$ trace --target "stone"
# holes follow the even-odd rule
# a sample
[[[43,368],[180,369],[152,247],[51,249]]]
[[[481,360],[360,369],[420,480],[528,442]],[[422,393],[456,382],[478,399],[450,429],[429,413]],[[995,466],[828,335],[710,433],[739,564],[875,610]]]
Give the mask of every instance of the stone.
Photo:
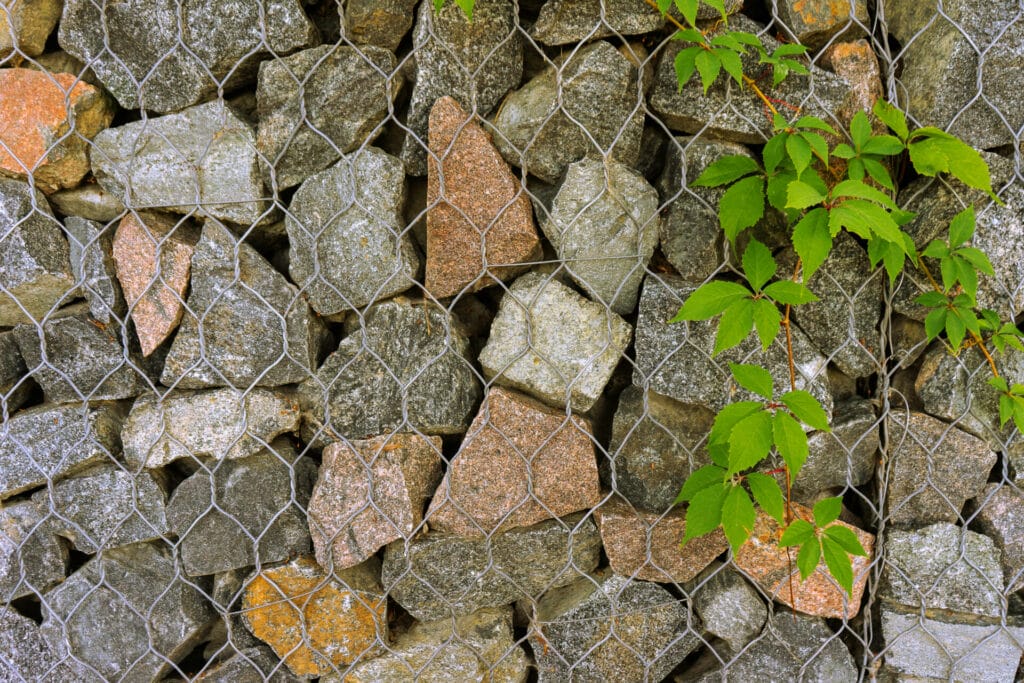
[[[250,579],[243,596],[243,620],[252,633],[269,645],[293,674],[302,677],[325,675],[382,654],[388,641],[387,598],[380,585],[378,561],[374,559],[348,569],[325,574],[312,557],[303,555],[284,565],[263,570]]]
[[[359,308],[410,289],[421,267],[421,259],[414,247],[402,213],[406,197],[405,174],[400,160],[375,147],[368,147],[347,156],[334,166],[307,179],[293,197],[285,223],[289,239],[289,274],[319,314],[328,315]]]
[[[542,222],[542,229],[571,276],[594,299],[622,316],[636,309],[640,285],[657,244],[660,224],[658,193],[639,173],[613,160],[606,162],[588,158],[569,165],[549,213]]]
[[[872,112],[875,103],[880,99],[885,99],[880,67],[877,56],[868,41],[862,38],[846,42],[832,42],[822,50],[819,57],[821,66],[836,73],[850,84],[851,90],[842,110],[837,112],[840,122],[849,123],[857,111]],[[877,118],[872,123],[874,134],[886,134],[890,131]],[[853,0],[855,5],[863,5],[859,0]],[[848,40],[844,34],[843,40]]]
[[[242,393],[233,389],[225,388],[202,391],[174,390],[159,397],[149,393],[140,396],[133,405],[122,430],[125,460],[134,469],[140,467],[155,469],[182,458],[240,459],[256,454],[280,435],[299,430],[299,407],[292,393],[282,390],[254,388]]]
[[[430,533],[408,541],[397,541],[386,546],[382,568],[383,584],[389,595],[419,621],[433,621],[466,615],[482,608],[505,605],[520,599],[535,599],[544,591],[569,584],[582,575],[596,568],[599,561],[601,542],[594,522],[579,513],[560,520],[548,520],[530,527],[512,529],[485,539],[471,539],[445,533]]]
[[[343,569],[362,563],[391,541],[410,538],[420,529],[426,504],[442,477],[442,440],[438,437],[424,437],[417,434],[400,433],[366,440],[331,443],[323,451],[323,459],[308,507],[309,527],[318,564],[326,568]]]
[[[512,277],[526,268],[515,264],[539,260],[542,254],[529,198],[521,183],[498,152],[490,136],[456,100],[446,96],[437,100],[430,112],[426,229],[427,254],[425,280],[426,289],[435,297],[441,298],[460,294],[463,290],[474,291]]]
[[[290,283],[248,244],[239,241],[223,225],[207,220],[192,258],[191,271],[191,289],[186,305],[187,309],[167,356],[161,380],[165,386],[188,388],[227,386],[243,389],[253,386],[277,386],[298,382],[313,374],[327,336],[323,323],[315,317],[295,286]]]
[[[720,77],[705,96],[697,75],[680,89],[674,66],[675,57],[687,44],[682,41],[672,41],[662,52],[657,64],[649,96],[649,105],[653,114],[672,130],[747,144],[761,144],[772,135],[772,119],[766,115],[763,102],[748,88],[738,89],[730,79]],[[840,111],[850,91],[849,84],[841,77],[811,64],[809,76],[791,75],[777,87],[771,89],[771,96],[784,102],[801,104],[800,115],[813,115],[837,126],[836,112]],[[766,28],[741,14],[730,18],[728,29],[762,34]],[[754,52],[750,51],[743,61],[744,73],[759,73],[760,69]],[[767,35],[761,35],[762,42],[770,55],[781,43]]]
[[[259,122],[255,147],[273,170],[278,190],[294,186],[336,162],[342,154],[347,154],[372,141],[382,130],[394,100],[403,83],[402,75],[396,72],[397,60],[390,50],[370,46],[322,45],[290,56],[261,62],[256,93]]]
[[[807,459],[792,483],[792,496],[799,501],[811,504],[817,494],[832,488],[859,487],[871,481],[879,454],[879,422],[872,403],[866,400],[855,400],[837,403],[830,423],[831,432],[813,432],[808,437],[809,451]]]
[[[532,272],[517,279],[502,299],[486,345],[480,353],[479,361],[488,380],[526,392],[556,407],[564,407],[568,402],[574,411],[585,412],[596,402],[632,338],[632,326],[601,304],[589,301],[550,276]]]
[[[213,666],[205,670],[193,679],[196,683],[299,683],[304,679],[294,676],[274,655],[270,649],[264,646],[257,646],[241,650]]]
[[[416,304],[406,299],[393,299],[372,306],[361,317],[361,327],[352,331],[323,363],[315,376],[299,385],[299,398],[303,413],[303,438],[312,443],[325,443],[339,438],[356,439],[399,431],[415,431],[430,435],[464,433],[481,396],[479,383],[470,364],[469,343],[446,310],[430,303]]]
[[[203,467],[176,488],[167,507],[167,518],[172,532],[179,536],[180,554],[185,573],[190,576],[207,575],[256,564],[260,565],[288,559],[312,549],[304,512],[316,477],[316,466],[307,458],[299,457],[288,440],[278,439],[271,444],[269,449],[243,459],[220,461],[209,471]]]
[[[840,36],[843,41],[858,37],[870,31],[870,23],[866,0],[827,0],[823,2],[810,2],[806,0],[784,0],[776,5],[777,19],[781,21],[789,33],[795,36],[798,43],[805,45],[813,51]]]
[[[739,653],[752,640],[761,633],[768,616],[768,611],[758,592],[743,577],[739,572],[716,561],[711,564],[696,578],[684,587],[690,597],[694,611],[699,617],[706,631],[725,641],[733,653]]]
[[[69,540],[74,547],[81,552],[90,554],[143,541],[158,540],[166,536],[169,530],[165,513],[167,495],[160,476],[147,472],[132,473],[111,465],[103,465],[77,477],[66,479],[34,494],[31,498],[41,510],[49,510],[48,524],[54,533]]]
[[[483,537],[512,528],[526,526],[597,506],[601,499],[592,428],[588,420],[567,415],[519,393],[495,385],[489,391],[458,452],[450,462],[443,481],[434,494],[426,516],[431,528],[470,537]]]
[[[9,603],[20,597],[43,594],[64,580],[69,560],[68,548],[55,537],[46,522],[46,514],[30,501],[23,501],[0,508],[0,602]]]
[[[122,217],[113,239],[113,255],[118,279],[124,291],[144,356],[150,355],[177,327],[182,317],[184,301],[190,278],[191,260],[200,234],[188,221],[153,212],[132,212]]]
[[[42,632],[56,658],[74,658],[104,680],[156,680],[173,670],[173,664],[180,661],[200,642],[215,615],[199,590],[185,581],[177,570],[171,550],[162,544],[141,543],[103,551],[46,596]]]
[[[100,404],[90,406],[46,404],[23,410],[6,420],[0,431],[0,500],[46,484],[99,463],[113,461],[121,453],[120,430],[124,415],[116,405]]]
[[[134,210],[154,209],[208,217],[249,226],[267,218],[271,207],[264,185],[254,130],[233,108],[222,101],[213,101],[172,114],[129,123],[105,130],[95,137],[90,156],[94,175],[102,187],[117,200]]]
[[[638,102],[638,69],[607,41],[598,41],[573,52],[566,60],[559,60],[505,98],[493,119],[496,145],[508,162],[549,183],[557,183],[570,164],[590,154],[610,157],[628,166],[635,166],[639,160],[643,121],[643,105]]]
[[[49,36],[60,18],[63,3],[59,0],[11,0],[0,12],[0,57],[6,57],[14,53],[22,56],[35,57],[43,53]]]
[[[0,326],[8,326],[31,320],[40,320],[51,311],[74,297],[76,285],[71,271],[69,249],[60,224],[56,219],[42,193],[21,181],[0,178],[0,289]]]
[[[1018,7],[1012,0],[1001,0],[980,4],[964,0],[953,0],[942,3],[942,12],[937,14],[935,2],[903,3],[886,10],[886,22],[890,33],[904,46],[901,52],[901,104],[919,124],[937,126],[980,149],[1016,142],[1016,133],[1024,122],[1021,94],[1024,90],[1024,78],[1016,67],[1024,53],[1024,28],[1013,20]]]
[[[89,220],[107,223],[116,220],[122,216],[126,210],[121,201],[97,184],[90,183],[52,193],[47,197],[59,212],[67,216],[76,216]]]
[[[345,36],[357,44],[374,45],[395,51],[412,25],[417,0],[347,0],[339,9]]]
[[[10,68],[0,70],[0,175],[24,180],[31,176],[36,186],[46,192],[77,185],[89,170],[88,143],[112,122],[114,106],[101,90],[81,81],[71,74],[51,74],[30,69]],[[0,36],[4,33],[2,28],[4,21],[0,18]]]
[[[398,635],[386,654],[356,666],[344,678],[345,683],[405,683],[415,671],[416,680],[488,681],[495,683],[526,683],[529,668],[526,654],[516,642],[512,627],[512,610],[508,607],[484,608],[461,617],[425,623],[415,623],[405,632]],[[324,677],[320,683],[342,683],[340,677]]]
[[[728,550],[728,542],[720,529],[712,533],[683,543],[685,531],[685,513],[682,509],[661,513],[648,513],[635,510],[627,503],[613,498],[603,504],[595,512],[605,552],[608,557],[611,568],[616,574],[634,579],[664,583],[683,583],[694,578],[717,557]]]
[[[564,0],[548,0],[541,9],[536,21],[529,31],[532,38],[546,45],[561,45],[620,35],[636,35],[660,30],[665,24],[665,19],[657,9],[648,5],[644,0],[586,0],[582,1]]]
[[[75,216],[68,216],[64,223],[69,239],[69,247],[72,272],[76,280],[81,282],[84,295],[88,303],[91,318],[106,325],[117,323],[124,319],[127,307],[121,287],[117,278],[113,252],[113,229],[103,226],[96,222]]]
[[[1015,486],[992,483],[973,501],[976,527],[992,540],[1000,552],[1001,563],[1009,592],[1016,591],[1024,587],[1024,496]]]
[[[687,609],[670,593],[656,584],[635,581],[607,573],[596,577],[583,577],[567,587],[550,591],[538,601],[530,640],[537,662],[540,683],[552,683],[571,680],[579,682],[661,680],[684,659],[702,645],[687,614]]]
[[[765,353],[754,333],[735,348],[712,357],[717,324],[715,320],[673,324],[668,323],[695,289],[676,276],[667,273],[647,276],[641,295],[636,338],[636,363],[633,374],[633,384],[688,404],[696,404],[716,412],[729,403],[753,399],[754,395],[736,385],[728,368],[728,362],[753,363],[765,368],[772,374],[776,391],[789,390],[789,371],[785,340],[780,335]],[[826,368],[827,362],[814,348],[799,328],[793,327],[792,334],[797,389],[808,391],[821,403],[827,415],[831,415],[833,404]]]
[[[38,673],[47,671],[53,661],[53,655],[35,622],[7,606],[0,606],[0,661],[5,665],[0,671],[0,682],[11,683],[37,680]]]
[[[984,441],[950,425],[922,413],[912,412],[908,415],[894,411],[889,414],[887,429],[891,451],[889,455],[890,469],[886,510],[890,526],[922,526],[941,521],[956,522],[966,501],[980,494],[986,485],[990,471],[997,461],[997,456]]]
[[[733,557],[734,565],[754,582],[772,599],[797,611],[814,616],[848,619],[857,615],[860,610],[875,544],[875,536],[841,520],[834,522],[856,534],[867,556],[851,556],[853,575],[852,591],[850,595],[834,581],[822,558],[814,572],[803,582],[794,564],[795,552],[779,547],[780,529],[776,520],[759,510],[751,537]],[[811,509],[795,503],[791,506],[797,519],[813,520]]]
[[[476,0],[471,21],[455,3],[448,3],[436,13],[432,3],[420,3],[413,33],[413,51],[415,55],[414,82],[406,125],[410,129],[404,140],[401,155],[408,173],[416,177],[427,173],[427,140],[429,112],[437,99],[447,95],[471,107],[476,114],[485,117],[511,89],[519,85],[523,71],[523,49],[514,6],[502,0]]]
[[[240,653],[248,649],[267,650],[276,663],[277,659],[264,643],[251,634],[243,622],[241,607],[241,601],[245,591],[247,579],[253,570],[249,567],[214,574],[212,578],[212,590],[209,594],[211,603],[221,618],[214,626],[214,630],[220,633],[210,634],[208,647],[216,643],[224,650],[223,654],[228,654],[232,650]],[[279,664],[278,668],[286,677],[291,675],[285,666]],[[259,680],[253,683],[264,683]]]
[[[268,0],[264,2],[208,3],[196,0],[181,3],[174,0],[136,0],[108,5],[97,5],[89,0],[66,0],[58,36],[61,47],[90,66],[111,93],[125,109],[144,109],[161,113],[177,111],[201,101],[217,93],[252,81],[259,63],[270,55],[281,55],[314,45],[318,40],[317,30],[306,16],[297,0]]]
[[[13,331],[0,332],[0,413],[7,415],[13,414],[15,410],[28,400],[33,384],[28,377],[28,371],[17,344]]]
[[[619,395],[619,403],[612,422],[612,432],[607,456],[599,458],[602,474],[602,483],[638,508],[654,512],[662,512],[672,507],[683,484],[693,471],[711,462],[703,443],[713,424],[714,415],[702,406],[683,404],[653,392],[630,385]]]

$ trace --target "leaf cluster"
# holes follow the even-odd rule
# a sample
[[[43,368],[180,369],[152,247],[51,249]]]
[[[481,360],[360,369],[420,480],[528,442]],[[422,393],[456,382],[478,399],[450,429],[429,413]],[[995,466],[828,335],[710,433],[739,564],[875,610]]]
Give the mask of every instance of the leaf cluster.
[[[839,496],[823,499],[816,503],[812,511],[813,521],[794,519],[784,531],[779,541],[780,548],[798,547],[796,562],[802,580],[806,580],[817,568],[822,557],[830,574],[848,594],[852,594],[853,576],[851,556],[867,556],[866,552],[855,533],[847,527],[837,522],[842,510],[842,500]]]

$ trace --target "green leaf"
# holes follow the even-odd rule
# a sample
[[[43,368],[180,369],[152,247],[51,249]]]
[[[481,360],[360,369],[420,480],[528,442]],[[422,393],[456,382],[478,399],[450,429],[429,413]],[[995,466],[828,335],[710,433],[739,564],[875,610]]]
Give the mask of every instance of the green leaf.
[[[869,200],[876,203],[891,209],[896,209],[897,205],[888,195],[858,180],[846,180],[839,183],[833,188],[832,195],[835,197],[851,197]]]
[[[671,37],[672,40],[684,41],[689,42],[698,43],[702,45],[705,43],[705,37],[700,31],[694,28],[685,28],[676,31]],[[700,49],[704,49],[702,46]]]
[[[784,394],[781,398],[782,403],[801,421],[814,429],[826,432],[830,431],[827,415],[817,400],[809,392],[802,390],[794,390]]]
[[[690,186],[705,187],[714,187],[731,183],[743,177],[760,171],[758,164],[753,158],[742,155],[730,155],[722,158],[707,166],[697,179],[692,182]]]
[[[857,111],[851,121],[850,128],[851,138],[856,148],[862,151],[863,146],[867,143],[872,134],[871,125],[866,115],[863,111]]]
[[[934,258],[943,258],[947,257],[949,253],[949,249],[946,243],[936,239],[930,242],[921,253],[922,256]]]
[[[929,342],[935,339],[942,331],[945,327],[946,320],[948,312],[947,308],[937,308],[928,313],[924,322],[927,340]]]
[[[955,310],[951,314],[946,316],[946,321],[945,329],[948,340],[954,351],[959,350],[966,335],[966,327],[963,321]]]
[[[800,424],[789,414],[780,410],[775,413],[773,420],[773,438],[776,448],[790,470],[791,477],[795,478],[799,473],[807,459],[809,451],[807,436]]]
[[[908,147],[911,160],[916,170],[923,175],[933,176],[941,172],[949,173],[970,187],[984,191],[994,198],[988,166],[977,151],[958,139],[934,128],[917,129]]]
[[[828,211],[823,208],[815,208],[809,212],[798,222],[794,228],[792,239],[793,246],[803,265],[803,276],[805,281],[809,280],[820,266],[825,262],[832,248],[832,239],[828,225]]]
[[[839,143],[832,151],[833,156],[844,159],[850,159],[858,155],[847,143]]]
[[[883,164],[876,160],[868,158],[863,158],[862,161],[864,167],[873,180],[891,191],[895,191],[895,187],[887,169]]]
[[[735,242],[736,237],[745,229],[753,226],[764,216],[764,179],[760,176],[748,176],[733,184],[723,195],[719,204],[719,222],[726,235],[731,242]]]
[[[954,263],[957,273],[957,279],[965,291],[973,297],[976,297],[978,285],[978,280],[977,273],[972,264],[958,256],[953,256],[949,259]]]
[[[951,249],[955,249],[961,246],[972,238],[975,230],[975,214],[973,204],[956,215],[951,221],[949,231],[949,245]]]
[[[445,0],[433,0],[433,4],[435,13],[439,12],[442,8],[444,6]]]
[[[848,594],[852,596],[853,576],[851,559],[845,550],[837,543],[827,536],[824,536],[821,541],[825,562],[829,572],[836,581]]]
[[[785,142],[788,137],[788,133],[781,133],[770,138],[763,148],[762,155],[765,168],[768,173],[774,173],[785,157]]]
[[[744,252],[742,259],[742,265],[745,276],[754,292],[760,292],[763,285],[774,276],[777,270],[777,264],[770,251],[766,246],[756,239],[751,239]]]
[[[771,400],[773,393],[773,378],[768,371],[756,365],[735,363],[729,362],[730,370],[736,382],[742,387],[753,393],[760,395],[767,400]]]
[[[794,126],[795,128],[814,129],[823,131],[833,135],[838,135],[837,131],[830,125],[821,119],[813,116],[803,116],[795,122]]]
[[[778,483],[774,477],[755,472],[747,475],[746,479],[755,500],[765,512],[780,524],[784,524],[784,497]]]
[[[812,155],[812,151],[809,143],[802,137],[798,135],[790,135],[786,141],[786,149],[791,160],[798,175],[802,173],[809,165]]]
[[[769,178],[766,189],[768,200],[771,206],[781,211],[786,212],[788,199],[787,195],[789,185],[797,179],[795,173],[789,170],[784,170],[778,172]]]
[[[807,47],[801,44],[795,43],[784,43],[778,47],[773,51],[772,56],[777,58],[787,56],[795,56],[804,55],[807,51]]]
[[[797,180],[789,183],[787,190],[787,198],[786,207],[791,208],[802,209],[819,204],[826,199],[825,195],[821,194],[814,188],[806,183]]]
[[[709,486],[700,491],[692,498],[686,511],[684,543],[690,539],[702,536],[715,530],[721,523],[723,503],[729,486],[724,484],[720,486]]]
[[[737,302],[753,294],[745,287],[736,283],[720,280],[714,280],[701,286],[693,292],[683,305],[677,315],[668,321],[670,323],[693,320],[705,320],[718,315]]]
[[[825,527],[838,519],[842,511],[842,497],[831,497],[822,499],[815,504],[813,508],[813,513],[815,525],[819,527]]]
[[[709,437],[709,444],[727,442],[736,424],[748,416],[763,409],[762,403],[754,401],[743,401],[726,405],[716,416]]]
[[[817,568],[820,558],[820,540],[816,537],[802,544],[797,555],[797,564],[802,580],[806,580]]]
[[[897,136],[900,140],[905,141],[909,137],[909,132],[904,113],[898,108],[883,100],[878,99],[873,108],[873,113],[890,129],[895,132]]]
[[[708,50],[703,50],[695,57],[695,64],[701,77],[704,92],[705,96],[716,79],[721,69],[721,62],[717,55]]]
[[[856,157],[849,160],[847,167],[847,174],[851,179],[858,180],[862,180],[865,175],[865,166],[861,157]]]
[[[815,527],[804,519],[794,519],[784,531],[779,542],[779,547],[791,547],[801,545],[815,537]]]
[[[705,4],[712,8],[717,10],[720,14],[721,18],[723,22],[727,20],[727,13],[725,9],[723,0],[703,0]]]
[[[675,503],[678,503],[692,500],[697,493],[710,486],[717,485],[721,487],[724,483],[726,472],[723,468],[712,465],[706,465],[694,471],[686,480],[680,491]]]
[[[696,69],[696,58],[698,54],[704,52],[704,48],[700,46],[692,46],[683,49],[678,52],[674,60],[674,64],[679,90],[681,90],[689,81]]]
[[[728,474],[735,474],[754,467],[759,463],[769,454],[773,442],[772,435],[772,415],[766,411],[761,410],[742,419],[734,427],[729,438],[729,463]]]
[[[969,247],[962,247],[956,250],[956,254],[970,263],[978,271],[990,276],[994,276],[994,270],[986,254],[977,248]]]
[[[670,8],[673,3],[673,0],[657,0],[657,4],[659,11],[663,14],[667,14]]]
[[[715,54],[719,59],[722,67],[734,80],[738,84],[742,85],[744,76],[741,58],[735,49],[727,47],[715,48]]]
[[[904,144],[897,138],[889,135],[872,136],[862,147],[860,151],[864,154],[871,154],[883,156],[894,156],[903,152],[905,148]]]
[[[753,327],[753,301],[749,299],[740,299],[724,311],[719,321],[713,354],[716,355],[741,343],[750,333]]]
[[[738,552],[741,546],[750,538],[756,518],[756,512],[748,494],[742,486],[734,486],[727,494],[723,503],[721,515],[723,529],[734,553]]]
[[[767,350],[777,336],[781,327],[782,315],[774,303],[764,298],[755,300],[753,314],[755,327],[763,350]]]
[[[817,301],[818,297],[814,295],[806,285],[789,280],[781,280],[772,283],[764,289],[764,294],[777,302],[783,304],[799,305]]]
[[[676,7],[686,20],[688,24],[692,26],[696,23],[696,19],[698,8],[698,0],[675,0]]]
[[[799,134],[810,146],[813,154],[825,164],[828,165],[828,145],[824,137],[818,133],[810,132],[803,132]]]
[[[940,263],[940,267],[941,277],[945,291],[950,291],[956,283],[957,277],[957,272],[954,260],[950,258],[943,258]]]
[[[830,228],[833,234],[837,233],[840,228],[844,228],[865,239],[870,239],[873,234],[898,245],[903,245],[903,240],[899,226],[891,214],[879,205],[862,199],[848,199],[842,203],[832,208],[830,212]]]
[[[475,0],[455,0],[456,3],[460,8],[469,20],[472,21],[473,17],[473,13],[475,4]]]
[[[843,550],[851,555],[860,556],[867,556],[867,552],[863,547],[856,534],[850,529],[840,524],[834,524],[824,529],[824,535],[840,546]]]
[[[935,291],[930,291],[920,295],[914,300],[917,304],[931,308],[938,306],[944,306],[948,304],[948,298],[942,293]]]
[[[880,238],[874,237],[868,241],[868,254],[873,268],[880,260],[884,261],[886,271],[892,284],[903,269],[905,261],[905,248]]]

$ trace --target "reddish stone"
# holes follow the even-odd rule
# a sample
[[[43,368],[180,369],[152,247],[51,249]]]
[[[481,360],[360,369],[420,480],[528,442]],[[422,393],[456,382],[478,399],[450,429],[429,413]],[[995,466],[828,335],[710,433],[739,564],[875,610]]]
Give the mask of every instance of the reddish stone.
[[[72,74],[55,74],[28,69],[0,69],[0,175],[21,179],[33,176],[37,187],[47,193],[78,184],[90,168],[87,152],[89,141],[110,124],[113,116],[113,103],[102,91],[77,79]]]
[[[532,525],[547,519],[594,507],[600,501],[599,478],[589,422],[579,417],[567,417],[564,411],[556,411],[529,397],[501,387],[492,387],[470,428],[460,451],[452,461],[444,480],[434,495],[427,517],[431,528],[469,536],[483,536],[501,530]]]
[[[876,101],[884,97],[880,71],[877,57],[866,40],[862,39],[851,42],[833,43],[821,53],[821,65],[831,70],[848,81],[850,90],[838,115],[847,125],[857,111],[871,112]],[[882,134],[888,129],[879,121],[874,121],[875,134]]]
[[[779,0],[777,9],[779,17],[784,25],[796,36],[799,43],[814,49],[819,48],[840,32],[846,37],[854,37],[865,34],[863,26],[869,21],[866,0],[808,0]]]
[[[746,542],[734,556],[734,564],[776,601],[803,613],[824,617],[849,619],[860,611],[876,536],[841,521],[835,522],[854,532],[869,555],[852,557],[853,574],[854,578],[852,596],[848,596],[829,574],[823,558],[813,574],[802,582],[796,564],[796,548],[788,550],[777,545],[782,531],[775,520],[759,511],[751,539]],[[811,509],[794,503],[794,514],[810,521],[813,517]]]
[[[309,524],[318,563],[327,568],[342,569],[361,563],[390,541],[410,538],[421,523],[426,502],[442,477],[441,440],[438,436],[426,437],[415,434],[396,434],[345,443],[332,443],[325,448],[318,478],[308,508]]]
[[[128,213],[121,221],[113,240],[113,254],[118,279],[123,289],[144,355],[152,353],[177,327],[183,314],[185,294],[189,282],[191,259],[199,235],[191,225],[165,215],[148,212]]]
[[[427,257],[425,283],[427,291],[439,298],[455,295],[468,286],[471,292],[496,283],[492,277],[506,280],[525,268],[513,265],[540,257],[541,249],[529,199],[521,185],[493,144],[491,138],[453,98],[444,96],[434,104],[429,117],[429,149],[427,204]],[[488,277],[484,275],[483,251],[486,255]]]
[[[728,549],[728,542],[721,529],[682,544],[685,531],[685,510],[674,510],[664,515],[634,510],[628,503],[613,498],[595,511],[603,544],[612,569],[616,574],[648,581],[681,583],[692,580],[716,558]]]

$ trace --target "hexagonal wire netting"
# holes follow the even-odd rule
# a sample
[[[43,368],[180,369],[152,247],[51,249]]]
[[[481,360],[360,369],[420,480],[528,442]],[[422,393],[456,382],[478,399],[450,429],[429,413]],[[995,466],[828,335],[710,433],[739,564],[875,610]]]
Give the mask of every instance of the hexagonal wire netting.
[[[1024,503],[1019,434],[1000,427],[984,359],[974,350],[954,356],[927,342],[910,272],[891,286],[856,240],[845,239],[810,285],[823,301],[793,313],[797,381],[831,407],[834,432],[811,435],[811,459],[792,490],[798,504],[842,494],[844,515],[870,549],[849,601],[823,569],[802,585],[764,519],[736,557],[719,533],[680,547],[684,512],[673,500],[688,472],[704,463],[712,416],[734,393],[726,361],[762,362],[787,383],[784,346],[763,354],[750,342],[713,358],[713,323],[666,323],[697,285],[737,274],[715,216],[721,191],[688,186],[706,165],[725,154],[758,153],[771,126],[751,92],[720,82],[703,96],[696,82],[677,88],[671,25],[643,0],[476,0],[472,23],[451,3],[437,13],[427,0],[237,0],[5,0],[0,6],[0,386],[4,419],[0,443],[0,681],[342,681],[471,680],[608,681],[936,679],[1013,681],[1024,644],[1018,589],[1024,579]],[[980,302],[1013,317],[1024,307],[1024,178],[1021,174],[1024,7],[1017,1],[823,2],[729,1],[730,24],[775,42],[807,43],[811,74],[769,91],[783,114],[811,113],[840,126],[880,96],[900,105],[916,125],[938,125],[985,152],[1002,206],[953,182],[902,175],[899,204],[920,214],[907,228],[922,246],[964,205],[978,203],[977,245],[990,254],[997,273],[980,288]],[[796,262],[770,215],[755,228],[785,270]],[[1006,377],[1024,374],[1011,355],[998,359]]]

